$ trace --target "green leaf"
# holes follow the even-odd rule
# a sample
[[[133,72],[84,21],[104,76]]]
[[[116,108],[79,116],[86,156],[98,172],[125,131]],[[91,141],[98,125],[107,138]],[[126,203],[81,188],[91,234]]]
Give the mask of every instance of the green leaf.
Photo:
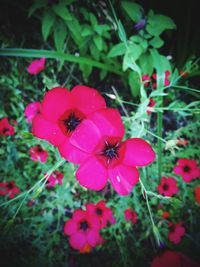
[[[47,0],[39,0],[41,1],[35,0],[33,4],[30,8],[28,13],[28,17],[31,17],[36,10],[46,6],[47,4]]]
[[[118,24],[119,37],[122,42],[127,43],[127,39],[125,30],[120,20],[119,19]]]
[[[141,68],[143,74],[149,74],[147,75],[151,76],[153,72],[153,60],[151,54],[147,52],[147,53],[141,55],[139,59],[139,64]]]
[[[129,74],[128,80],[130,88],[131,88],[131,94],[135,97],[139,95],[140,93],[140,79],[138,74],[136,73],[138,72],[133,72],[132,70]]]
[[[149,33],[154,36],[159,36],[164,30],[171,29],[175,29],[176,27],[176,26],[172,19],[166,16],[162,15],[158,15],[152,16],[152,14],[151,14],[148,20],[148,23],[146,28],[148,32]]]
[[[92,66],[90,65],[83,64],[79,64],[80,68],[80,69],[82,72],[83,78],[85,82],[88,82],[89,75],[91,74],[92,70]]]
[[[65,20],[67,20],[71,21],[72,19],[72,17],[69,11],[65,5],[61,4],[56,4],[58,5],[53,5],[53,9],[56,14],[61,18]]]
[[[61,21],[58,22],[60,23],[57,23],[54,29],[54,40],[55,46],[57,50],[58,51],[62,51],[63,49],[64,43],[67,33],[65,24]]]
[[[71,35],[75,43],[79,46],[83,45],[82,44],[83,38],[81,35],[82,31],[82,28],[79,22],[76,18],[76,17],[72,15],[72,20],[69,21],[65,21],[66,24],[71,33]]]
[[[42,23],[42,34],[45,41],[46,41],[49,35],[51,29],[55,21],[55,17],[53,13],[50,11],[46,11],[44,15],[43,14]]]
[[[93,30],[92,30],[91,26],[87,25],[84,25],[81,33],[81,36],[85,37],[89,36],[93,34]]]
[[[138,22],[142,17],[142,7],[139,5],[135,3],[125,1],[121,3],[123,8],[131,19],[135,22]]]
[[[159,48],[163,46],[164,42],[160,37],[156,36],[154,38],[149,41],[149,44],[155,48]]]
[[[101,36],[95,35],[97,36],[94,36],[93,40],[95,44],[99,51],[102,51],[103,47],[103,41]]]
[[[100,57],[100,53],[96,46],[96,44],[95,46],[92,42],[89,47],[90,51],[90,52],[92,56],[95,60],[99,61]]]
[[[100,73],[100,79],[101,81],[104,80],[107,75],[108,72],[105,70],[101,70]]]
[[[99,35],[107,37],[105,36],[108,36],[108,32],[110,29],[111,28],[107,25],[106,24],[100,25],[96,24],[98,25],[94,25],[94,29]]]
[[[93,26],[97,25],[97,20],[95,16],[91,13],[89,13],[89,19],[92,25]]]
[[[125,54],[126,50],[125,44],[124,43],[120,43],[112,47],[108,54],[108,58],[109,56],[110,58],[119,56]]]

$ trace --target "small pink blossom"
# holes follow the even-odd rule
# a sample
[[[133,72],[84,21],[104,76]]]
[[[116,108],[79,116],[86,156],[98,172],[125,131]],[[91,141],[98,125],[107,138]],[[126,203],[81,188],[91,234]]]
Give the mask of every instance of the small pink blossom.
[[[176,244],[180,243],[182,238],[185,234],[185,229],[182,225],[182,223],[179,223],[175,224],[171,222],[169,222],[169,229],[168,238],[172,243]]]
[[[13,198],[14,196],[20,192],[19,188],[16,186],[14,181],[12,180],[13,181],[4,182],[0,182],[0,195],[8,195],[9,198]]]
[[[41,107],[41,103],[36,101],[35,102],[29,103],[26,107],[24,111],[24,115],[25,115],[27,123],[28,122],[32,122],[33,118],[38,114],[40,113]]]
[[[50,188],[55,186],[56,184],[60,184],[61,186],[62,182],[63,179],[64,175],[64,174],[60,172],[57,170],[55,171],[48,177],[48,181],[47,182],[46,187]]]
[[[156,104],[153,98],[149,98],[149,105],[147,107],[147,111],[146,111],[149,116],[153,110],[153,108],[155,105]]]
[[[15,131],[14,132],[14,127],[10,124],[7,117],[5,117],[1,119],[0,122],[0,135],[7,136],[9,136],[14,135]]]
[[[44,58],[40,58],[42,59],[37,59],[32,61],[32,63],[28,66],[27,70],[29,74],[34,75],[35,75],[41,72],[45,67],[45,63],[46,59]]]
[[[157,188],[157,189],[159,193],[165,195],[163,196],[168,196],[170,197],[179,192],[179,189],[178,189],[176,180],[172,177],[163,177],[162,176],[161,181],[160,185]]]
[[[190,182],[190,181],[199,177],[200,177],[200,168],[198,168],[197,163],[195,160],[184,158],[182,158],[177,161],[177,165],[175,166],[173,170],[175,174],[182,176],[182,179],[186,182]]]
[[[30,148],[29,152],[30,156],[33,161],[39,161],[43,163],[46,162],[48,156],[48,152],[41,147],[40,145],[36,145],[36,146]]]

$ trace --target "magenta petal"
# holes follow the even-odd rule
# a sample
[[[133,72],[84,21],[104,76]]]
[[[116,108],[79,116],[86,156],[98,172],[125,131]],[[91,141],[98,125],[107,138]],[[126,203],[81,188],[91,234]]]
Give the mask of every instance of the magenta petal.
[[[86,236],[82,233],[78,232],[76,233],[71,236],[70,237],[69,242],[72,248],[79,250],[85,245],[86,241]]]
[[[63,157],[68,161],[73,163],[78,164],[82,163],[88,156],[88,154],[77,148],[70,143],[69,139],[68,138],[65,142],[65,143],[58,147],[60,153],[62,157]]]
[[[131,139],[127,139],[124,143],[125,147],[125,152],[123,162],[125,165],[134,166],[144,166],[149,164],[154,160],[156,156],[155,153],[152,148],[151,145],[144,140],[140,138],[129,138]]]
[[[72,90],[71,93],[77,108],[80,111],[84,114],[87,115],[94,112],[95,111],[106,107],[106,104],[104,98],[100,95],[98,91],[92,88],[85,86],[81,85],[77,85],[79,86],[75,86]]]
[[[101,134],[99,130],[91,120],[86,119],[82,121],[82,122],[76,129],[73,133],[70,139],[71,144],[78,148],[79,149],[85,152],[91,153],[95,148],[97,146],[101,139]]]
[[[122,138],[124,135],[124,127],[119,111],[115,109],[111,108],[107,108],[96,112],[91,115],[90,118],[93,121],[100,131],[102,136],[107,136],[118,137]]]
[[[67,221],[64,227],[64,232],[66,235],[70,235],[74,234],[77,230],[77,224],[73,219],[72,221],[71,219]]]
[[[76,177],[80,184],[83,186],[92,190],[99,190],[103,189],[107,181],[107,171],[105,167],[94,157],[90,157],[82,164],[81,165],[76,172]]]
[[[62,132],[57,125],[45,119],[42,115],[39,114],[34,117],[32,124],[32,134],[39,138],[44,139],[50,142],[51,144],[56,145],[56,146],[61,144],[64,143],[67,138]]]
[[[119,165],[115,167],[110,169],[109,168],[108,175],[109,173],[109,178],[111,182],[112,185],[117,192],[117,193],[121,195],[125,195],[129,194],[132,190],[133,186],[138,182],[139,178],[139,173],[137,169],[137,168],[123,165]]]
[[[94,247],[98,244],[100,240],[100,236],[98,231],[93,229],[92,229],[89,231],[88,232],[86,237],[89,244],[90,245],[93,247]]]
[[[73,107],[73,101],[69,91],[67,89],[59,87],[57,87],[52,89],[46,93],[42,102],[42,113],[48,121],[49,120],[55,122],[57,122],[58,118],[65,113],[65,112]]]

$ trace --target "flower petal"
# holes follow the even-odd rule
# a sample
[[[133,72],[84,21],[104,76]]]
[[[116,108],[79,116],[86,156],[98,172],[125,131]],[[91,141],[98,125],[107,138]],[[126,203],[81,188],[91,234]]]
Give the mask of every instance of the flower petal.
[[[98,231],[93,229],[92,229],[89,231],[88,232],[86,237],[89,244],[93,247],[94,247],[98,244],[100,240],[100,236]]]
[[[45,119],[42,115],[39,114],[34,117],[32,124],[32,134],[41,139],[44,139],[48,141],[52,144],[57,146],[65,142],[67,138],[62,132],[57,125]]]
[[[117,193],[121,195],[125,195],[129,194],[132,190],[133,186],[138,182],[139,178],[139,173],[137,169],[137,168],[123,165],[119,165],[115,167],[110,169],[109,168],[108,175],[109,173],[109,178],[111,182],[112,185],[117,192]]]
[[[72,95],[77,108],[84,114],[87,115],[94,112],[95,111],[106,107],[106,104],[104,98],[100,95],[98,91],[92,88],[86,86],[80,85],[78,85],[73,88],[71,92]]]
[[[124,135],[124,127],[119,111],[115,109],[111,108],[107,108],[102,110],[101,110],[94,113],[90,116],[90,119],[93,121],[100,131],[102,136],[120,137],[121,139]]]
[[[60,145],[58,148],[59,151],[62,157],[64,157],[66,160],[75,164],[79,164],[83,162],[88,156],[88,154],[72,145],[69,140],[70,139],[67,139],[64,144]]]
[[[129,138],[131,139],[127,139],[124,143],[126,148],[125,149],[124,157],[123,162],[125,165],[134,166],[144,166],[149,164],[154,160],[156,156],[155,153],[152,148],[151,145],[144,140],[140,138]]]
[[[83,233],[77,232],[71,236],[70,237],[69,242],[72,248],[80,250],[85,244],[86,242],[86,237]]]
[[[82,164],[81,165],[76,172],[76,177],[80,184],[83,186],[92,190],[99,190],[103,189],[107,181],[107,171],[105,167],[94,157],[90,157]]]
[[[77,224],[74,220],[70,219],[66,222],[66,223],[64,227],[64,232],[66,235],[70,235],[74,234],[77,230]]]
[[[101,139],[101,134],[99,130],[96,126],[91,120],[87,119],[86,119],[82,121],[82,122],[76,129],[73,133],[70,139],[71,144],[75,146],[77,148],[85,152],[91,153],[95,148],[97,146]]]
[[[65,113],[65,112],[73,107],[73,101],[69,91],[67,89],[59,87],[57,87],[52,89],[46,93],[42,102],[42,113],[48,121],[49,120],[55,122],[57,122],[58,118]]]

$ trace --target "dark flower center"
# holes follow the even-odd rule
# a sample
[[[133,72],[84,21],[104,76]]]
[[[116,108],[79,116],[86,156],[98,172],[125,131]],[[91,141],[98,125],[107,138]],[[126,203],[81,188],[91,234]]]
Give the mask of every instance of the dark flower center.
[[[105,144],[104,148],[102,152],[102,155],[106,157],[108,163],[112,160],[116,158],[119,158],[118,150],[119,150],[120,143],[111,144],[107,142],[105,142]]]
[[[191,168],[190,167],[186,165],[185,167],[184,165],[184,169],[183,167],[184,172],[189,172]]]
[[[75,130],[78,125],[80,124],[81,120],[81,119],[76,116],[75,115],[73,112],[69,114],[68,118],[63,120],[64,126],[66,127],[67,131],[67,132],[71,132]]]
[[[98,208],[96,210],[96,214],[98,215],[102,215],[102,209]]]
[[[168,184],[164,184],[163,187],[164,192],[165,191],[168,190],[169,187]]]
[[[3,132],[4,135],[6,133],[10,130],[8,128],[4,128],[2,132]]]
[[[37,148],[37,152],[41,153],[42,151],[43,153],[43,150],[41,146],[38,146]]]
[[[8,190],[9,189],[12,189],[14,187],[12,183],[10,181],[7,185]]]
[[[82,221],[80,224],[80,229],[84,231],[86,231],[89,227],[88,223],[86,221]]]

